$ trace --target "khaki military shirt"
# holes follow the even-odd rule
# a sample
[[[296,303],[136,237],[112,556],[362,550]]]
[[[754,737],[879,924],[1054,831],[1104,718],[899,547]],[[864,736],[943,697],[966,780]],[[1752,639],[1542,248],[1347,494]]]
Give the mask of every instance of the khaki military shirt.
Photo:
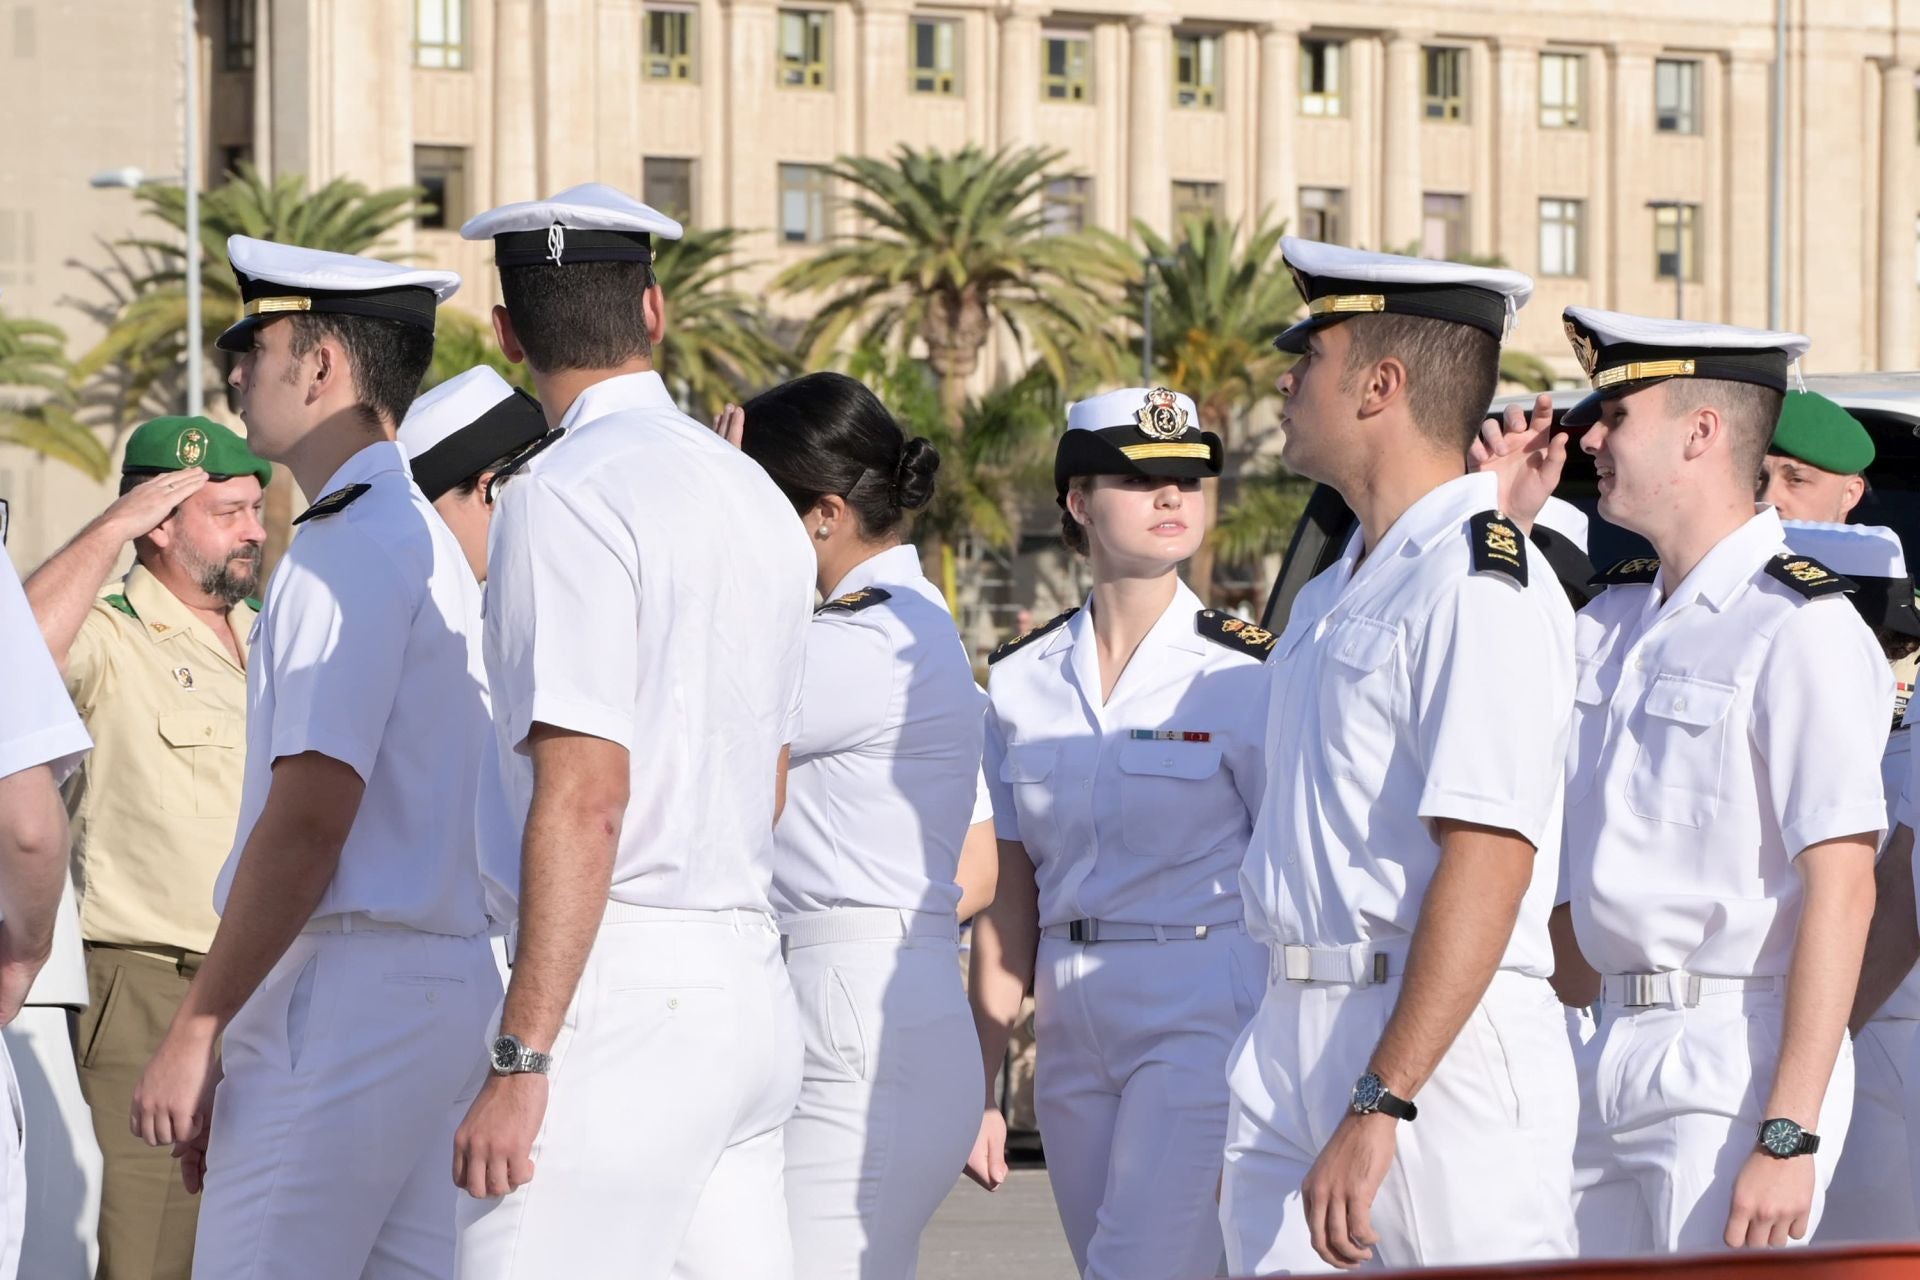
[[[95,742],[95,751],[67,790],[80,899],[81,935],[89,941],[207,950],[219,921],[212,904],[214,882],[232,846],[240,801],[245,749],[246,675],[217,636],[142,566],[135,565],[115,595],[95,601],[71,649],[65,677],[68,689]],[[243,653],[256,612],[244,602],[231,608],[228,621]]]

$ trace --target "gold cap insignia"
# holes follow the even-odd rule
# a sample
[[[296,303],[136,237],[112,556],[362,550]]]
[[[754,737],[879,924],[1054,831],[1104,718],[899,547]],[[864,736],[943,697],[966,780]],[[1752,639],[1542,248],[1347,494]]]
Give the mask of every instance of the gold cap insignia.
[[[190,427],[180,433],[176,446],[176,457],[184,467],[196,467],[206,454],[208,439],[204,431],[197,427]]]
[[[1137,412],[1136,421],[1140,432],[1152,438],[1162,440],[1173,440],[1184,434],[1188,428],[1188,413],[1178,405],[1175,393],[1161,386],[1148,392],[1142,409]]]
[[[1599,356],[1599,350],[1592,338],[1570,318],[1563,320],[1564,328],[1575,355],[1589,378],[1593,377]]]

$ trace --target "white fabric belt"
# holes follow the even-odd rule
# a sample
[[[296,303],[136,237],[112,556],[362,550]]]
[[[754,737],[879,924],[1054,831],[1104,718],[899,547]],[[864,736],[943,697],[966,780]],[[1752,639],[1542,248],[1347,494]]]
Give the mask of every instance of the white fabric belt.
[[[363,912],[353,912],[324,915],[312,918],[301,930],[301,934],[350,934],[362,932],[403,933],[418,933],[427,932],[406,924],[378,920]]]
[[[1654,973],[1605,975],[1602,981],[1603,1000],[1608,1004],[1624,1008],[1640,1008],[1656,1006],[1693,1008],[1705,998],[1723,995],[1777,992],[1785,989],[1783,980],[1776,977],[1711,977],[1674,970]]]
[[[786,950],[832,943],[924,939],[958,943],[958,923],[955,915],[904,909],[852,907],[810,912],[782,919],[779,926]]]
[[[777,922],[770,912],[747,909],[702,910],[651,907],[609,900],[603,915],[603,924],[692,923],[730,927],[737,931],[777,932]]]
[[[1235,921],[1214,925],[1185,925],[1175,926],[1116,922],[1093,919],[1082,919],[1046,926],[1041,931],[1042,937],[1082,943],[1096,943],[1122,941],[1146,941],[1165,942],[1203,940],[1215,932],[1234,931],[1243,929],[1242,922]]]
[[[1270,982],[1325,983],[1360,986],[1377,985],[1401,976],[1410,939],[1391,939],[1340,947],[1315,947],[1303,945],[1278,945],[1270,949]]]

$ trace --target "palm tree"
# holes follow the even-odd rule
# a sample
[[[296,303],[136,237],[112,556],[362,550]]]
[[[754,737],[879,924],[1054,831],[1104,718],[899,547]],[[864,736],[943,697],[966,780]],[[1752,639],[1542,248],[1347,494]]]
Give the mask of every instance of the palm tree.
[[[1159,261],[1152,278],[1154,374],[1159,381],[1194,398],[1202,428],[1217,433],[1231,454],[1236,444],[1236,426],[1256,407],[1277,394],[1274,382],[1292,358],[1272,348],[1272,337],[1302,305],[1295,283],[1278,256],[1285,223],[1269,223],[1263,218],[1244,231],[1238,222],[1212,215],[1183,220],[1178,241],[1169,241],[1141,223],[1134,227],[1147,255]],[[1216,548],[1209,537],[1189,565],[1189,582],[1203,601],[1211,600]],[[1218,516],[1219,483],[1205,480],[1209,530]],[[1131,310],[1137,325],[1141,318],[1141,282],[1130,289]]]
[[[72,465],[96,481],[105,480],[110,468],[110,453],[97,434],[76,419],[63,331],[50,323],[25,318],[15,319],[0,313],[0,388],[21,388],[29,394],[25,397],[0,399],[0,441],[19,445],[50,458]]]
[[[1313,482],[1290,472],[1275,459],[1250,468],[1239,477],[1239,496],[1234,506],[1220,513],[1213,540],[1218,553],[1230,564],[1246,564],[1285,549],[1315,487]]]
[[[1041,197],[1064,152],[1039,148],[987,152],[974,145],[953,153],[902,146],[890,159],[844,156],[829,172],[854,192],[846,203],[863,227],[780,275],[776,288],[829,295],[803,336],[801,355],[809,367],[823,362],[856,325],[862,341],[886,342],[903,349],[917,339],[923,343],[938,386],[943,419],[956,435],[963,430],[968,384],[997,325],[1031,347],[1059,383],[1068,383],[1070,365],[1085,360],[1093,345],[1086,341],[1110,322],[1110,297],[1125,280],[1125,265],[1090,235],[1048,235]]]
[[[763,301],[736,286],[734,277],[754,264],[737,258],[740,229],[725,227],[688,229],[682,239],[661,241],[656,248],[655,270],[670,303],[667,335],[653,361],[679,403],[698,416],[710,417],[730,401],[739,401],[789,375],[794,368],[792,356],[769,334]]]

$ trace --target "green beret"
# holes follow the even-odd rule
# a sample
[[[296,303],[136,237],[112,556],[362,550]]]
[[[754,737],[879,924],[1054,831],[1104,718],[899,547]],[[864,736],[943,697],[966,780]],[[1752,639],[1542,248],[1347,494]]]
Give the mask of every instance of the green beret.
[[[122,475],[148,475],[199,467],[216,476],[254,475],[264,487],[273,475],[271,465],[251,452],[242,438],[230,429],[204,417],[173,416],[154,419],[137,428],[128,439],[122,466]]]
[[[1826,471],[1843,475],[1862,474],[1873,462],[1877,453],[1867,429],[1850,413],[1834,401],[1815,392],[1787,391],[1769,451],[1791,456]]]

